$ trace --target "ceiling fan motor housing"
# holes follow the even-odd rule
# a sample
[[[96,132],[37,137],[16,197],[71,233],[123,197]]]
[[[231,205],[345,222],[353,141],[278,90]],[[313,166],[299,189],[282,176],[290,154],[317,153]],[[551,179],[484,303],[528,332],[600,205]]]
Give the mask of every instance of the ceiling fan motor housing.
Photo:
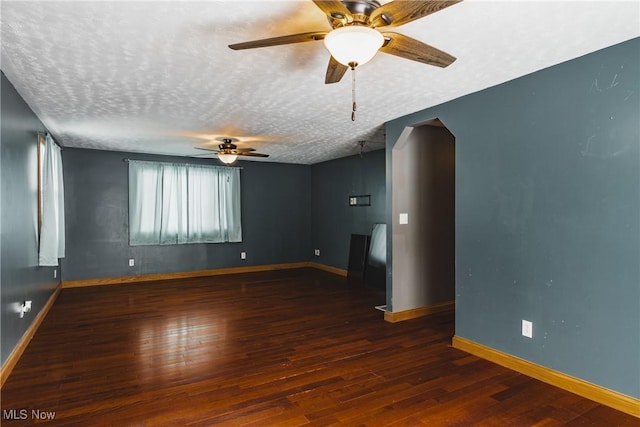
[[[346,8],[352,15],[352,21],[350,22],[344,23],[345,16],[338,14],[332,14],[331,16],[330,23],[334,28],[345,25],[369,25],[369,17],[374,10],[382,5],[376,0],[344,0],[342,2]]]
[[[238,147],[234,144],[232,144],[230,138],[229,140],[225,140],[225,142],[221,144],[218,145],[219,149],[222,151],[226,152],[234,150],[238,149],[236,148]]]

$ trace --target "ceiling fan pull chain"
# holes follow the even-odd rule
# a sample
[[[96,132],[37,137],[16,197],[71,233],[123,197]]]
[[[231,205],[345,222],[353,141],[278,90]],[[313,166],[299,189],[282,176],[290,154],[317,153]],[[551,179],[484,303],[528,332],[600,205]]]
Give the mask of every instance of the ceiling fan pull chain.
[[[352,78],[352,109],[351,120],[355,122],[357,106],[356,101],[356,66],[352,63],[351,62]]]

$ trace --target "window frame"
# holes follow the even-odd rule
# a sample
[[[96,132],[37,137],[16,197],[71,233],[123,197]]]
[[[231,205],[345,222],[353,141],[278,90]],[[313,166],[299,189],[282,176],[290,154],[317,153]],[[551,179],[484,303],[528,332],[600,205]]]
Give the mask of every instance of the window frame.
[[[241,213],[242,209],[240,168],[218,166],[196,163],[182,163],[125,159],[128,163],[129,208],[129,246],[233,243],[242,242]],[[151,168],[150,175],[154,175],[162,184],[144,185],[144,181],[153,182],[143,178],[147,167]],[[155,224],[152,228],[144,227],[144,212],[153,212]],[[213,182],[199,190],[211,189],[205,194],[195,190],[210,173]],[[165,168],[175,168],[176,176],[165,182]],[[210,224],[205,230],[201,227],[209,216],[217,218],[217,222]],[[175,225],[164,221],[171,218],[171,213],[180,218]],[[195,202],[209,201],[207,213],[203,214],[204,205]],[[225,182],[231,187],[225,192],[219,185]],[[151,200],[143,195],[153,198],[153,203],[148,204]],[[179,212],[170,211],[174,206]],[[148,187],[147,192],[140,187]],[[161,218],[161,225],[156,221]],[[204,175],[200,175],[205,171],[209,172]]]

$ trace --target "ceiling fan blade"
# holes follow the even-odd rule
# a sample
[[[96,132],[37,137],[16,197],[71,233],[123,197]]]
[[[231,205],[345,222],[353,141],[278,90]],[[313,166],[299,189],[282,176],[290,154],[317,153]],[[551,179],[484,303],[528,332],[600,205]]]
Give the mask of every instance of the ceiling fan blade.
[[[242,148],[238,147],[237,149],[236,147],[236,151],[241,152],[252,152],[256,150],[253,148]]]
[[[238,153],[238,155],[243,156],[259,157],[263,157],[264,158],[269,157],[269,155],[260,153],[247,152],[245,153]]]
[[[336,22],[336,21],[344,25],[353,21],[353,17],[351,13],[345,6],[341,1],[337,0],[330,1],[318,0],[313,0],[316,6],[322,10],[332,21]]]
[[[454,62],[456,58],[436,48],[419,41],[398,33],[388,32],[382,33],[386,40],[385,44],[380,49],[380,51],[389,54],[419,62],[444,68]]]
[[[442,1],[436,0],[417,1],[413,0],[396,0],[391,2],[384,4],[372,12],[370,18],[370,25],[373,27],[382,27],[389,26],[396,27],[410,22],[436,12],[460,2],[461,0]]]
[[[325,84],[329,84],[339,82],[342,78],[348,69],[348,67],[342,64],[337,61],[331,56],[328,66],[325,79]]]
[[[220,150],[215,149],[211,149],[198,147],[194,147],[195,149],[200,150],[212,152],[216,153]]]
[[[316,32],[309,32],[283,36],[251,41],[229,45],[230,49],[237,50],[256,48],[264,47],[297,43],[321,40],[323,39],[327,33],[326,31],[320,31]]]

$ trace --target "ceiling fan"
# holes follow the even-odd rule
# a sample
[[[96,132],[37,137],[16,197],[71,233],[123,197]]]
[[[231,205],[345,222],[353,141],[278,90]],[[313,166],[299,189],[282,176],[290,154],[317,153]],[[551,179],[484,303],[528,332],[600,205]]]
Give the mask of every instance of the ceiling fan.
[[[214,139],[221,142],[218,146],[218,150],[208,148],[196,147],[196,149],[211,152],[217,155],[218,159],[225,164],[231,164],[237,160],[238,156],[255,157],[260,157],[264,158],[269,157],[269,155],[255,152],[255,149],[251,148],[239,148],[233,143],[238,141],[238,139],[229,137],[222,137]]]
[[[332,30],[327,31],[321,30],[251,41],[229,45],[232,50],[239,50],[322,40],[331,54],[325,78],[326,84],[339,82],[349,67],[353,70],[373,58],[378,51],[423,63],[440,67],[446,67],[454,62],[456,58],[436,48],[402,34],[383,30],[379,32],[378,28],[397,27],[441,10],[463,0],[440,1],[436,0],[417,1],[413,0],[395,0],[382,5],[376,0],[313,0],[316,6],[326,14]]]

